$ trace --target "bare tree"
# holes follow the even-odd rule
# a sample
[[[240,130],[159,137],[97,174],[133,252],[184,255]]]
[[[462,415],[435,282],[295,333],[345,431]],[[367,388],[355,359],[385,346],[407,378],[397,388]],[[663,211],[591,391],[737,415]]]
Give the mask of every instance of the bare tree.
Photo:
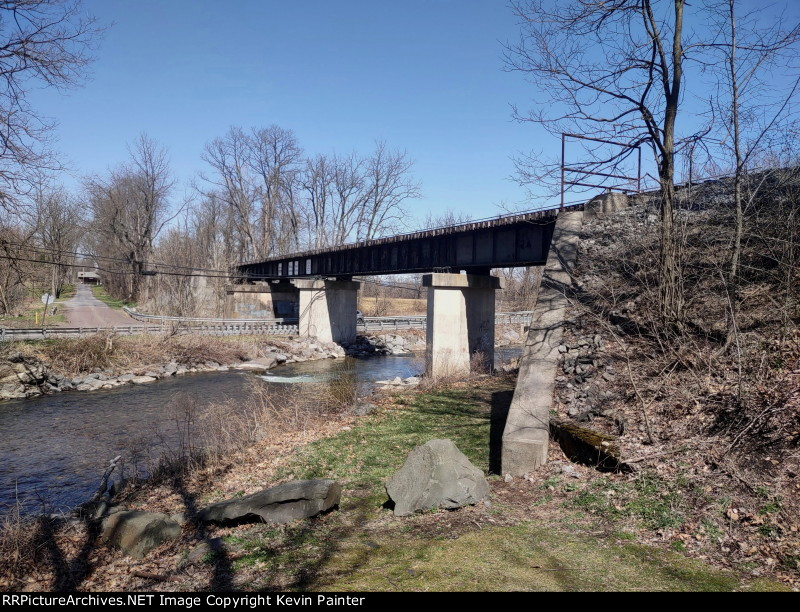
[[[252,180],[249,162],[249,139],[241,128],[232,127],[223,138],[216,138],[206,145],[203,160],[209,164],[215,173],[201,178],[212,185],[212,191],[205,191],[204,195],[208,196],[211,192],[229,208],[238,238],[237,254],[240,259],[254,259],[266,256],[265,245],[259,241],[259,233],[256,226],[257,220],[257,211],[255,186]]]
[[[733,202],[735,213],[733,241],[726,273],[726,284],[729,294],[729,321],[726,347],[735,341],[738,333],[737,315],[740,301],[740,270],[746,214],[758,192],[748,179],[748,166],[754,157],[764,152],[764,147],[773,144],[769,135],[778,126],[786,123],[791,103],[800,86],[800,77],[796,63],[800,38],[800,24],[777,21],[764,25],[760,16],[761,10],[738,14],[736,0],[725,0],[713,7],[713,15],[718,34],[707,46],[719,61],[709,67],[718,78],[719,95],[712,101],[715,115],[722,119],[719,123],[721,134],[719,141],[724,154],[733,164]],[[783,83],[765,82],[765,74],[777,70]]]
[[[39,172],[60,166],[48,149],[47,142],[52,123],[36,111],[30,103],[28,93],[31,88],[43,86],[64,89],[77,85],[82,81],[91,58],[91,52],[102,31],[94,19],[83,12],[79,0],[1,0],[0,5],[0,204],[8,209],[19,203],[16,196],[29,193],[39,180]]]
[[[305,167],[300,179],[300,183],[304,198],[304,210],[307,232],[306,241],[308,248],[317,248],[330,245],[327,224],[331,216],[333,194],[332,187],[334,173],[331,161],[327,156],[321,154],[305,160]]]
[[[300,219],[296,204],[296,183],[301,161],[302,152],[292,131],[273,125],[267,128],[253,129],[249,141],[249,165],[259,179],[255,192],[260,203],[259,222],[261,242],[268,253],[286,252],[297,246],[300,229]]]
[[[26,294],[25,284],[33,277],[35,265],[20,254],[19,245],[28,243],[33,237],[33,229],[10,224],[3,221],[0,225],[0,312],[5,315],[13,314],[24,301]]]
[[[419,198],[422,192],[419,183],[411,177],[410,172],[413,166],[413,162],[405,151],[389,150],[384,141],[378,141],[372,154],[366,159],[364,179],[367,194],[359,224],[358,239],[370,240],[388,231],[392,231],[402,226],[405,215],[403,205],[407,200]]]
[[[48,262],[51,290],[53,297],[59,297],[70,274],[75,261],[77,249],[85,230],[85,221],[82,217],[78,203],[61,187],[44,188],[40,187],[34,197],[34,217],[31,223],[34,238],[42,248],[41,257]]]
[[[428,212],[420,229],[432,229],[468,223],[472,220],[472,215],[463,211],[456,211],[449,209],[442,213],[436,214]]]
[[[238,247],[240,259],[258,259],[285,252],[297,247],[301,230],[301,216],[296,199],[298,175],[301,169],[302,152],[292,131],[274,125],[267,128],[254,129],[247,133],[239,127],[232,127],[224,137],[215,139],[206,145],[203,159],[211,166],[213,173],[201,177],[212,189],[199,188],[206,198],[212,194],[230,209],[240,240]]]
[[[406,213],[402,206],[407,199],[419,197],[420,187],[409,174],[413,164],[405,152],[387,150],[385,144],[379,142],[371,157],[360,157],[355,152],[345,156],[337,155],[319,155],[307,160],[300,181],[303,193],[307,230],[307,242],[310,247],[330,246],[357,240],[369,240],[396,229],[402,225]]]
[[[145,135],[141,135],[130,152],[131,161],[111,173],[107,180],[92,179],[87,184],[92,212],[96,254],[119,259],[125,263],[119,271],[119,278],[125,278],[127,282],[117,284],[117,290],[127,289],[125,297],[135,300],[142,298],[141,291],[143,284],[141,275],[152,252],[156,238],[163,229],[178,213],[171,211],[168,198],[174,184],[170,172],[166,151]]]
[[[515,117],[520,120],[537,122],[554,134],[573,133],[626,143],[629,147],[649,145],[656,161],[661,192],[660,298],[662,317],[675,322],[683,321],[684,302],[680,255],[674,224],[676,123],[683,85],[686,50],[683,30],[685,0],[614,0],[608,3],[585,0],[561,4],[536,0],[514,0],[511,6],[521,22],[521,40],[507,47],[505,57],[507,68],[523,73],[535,83],[542,98],[538,107],[528,114],[515,109]],[[615,172],[630,153],[630,147],[609,152],[601,151],[583,169],[589,172]],[[533,175],[540,178],[552,175],[553,167],[540,166],[543,171]]]
[[[158,261],[167,262],[173,267],[169,269],[170,274],[160,274],[153,280],[152,305],[155,312],[174,316],[196,316],[202,312],[199,296],[200,284],[205,285],[201,269],[194,273],[194,268],[203,268],[205,263],[198,249],[198,243],[188,230],[186,223],[181,227],[170,227],[165,231],[154,250],[154,256]]]

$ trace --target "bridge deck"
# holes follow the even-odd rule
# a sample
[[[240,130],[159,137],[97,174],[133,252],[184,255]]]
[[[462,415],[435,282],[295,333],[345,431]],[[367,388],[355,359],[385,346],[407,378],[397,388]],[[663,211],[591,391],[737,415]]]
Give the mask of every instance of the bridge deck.
[[[394,236],[322,249],[312,250],[238,265],[238,272],[248,280],[314,277],[339,277],[465,270],[470,273],[483,273],[493,268],[545,265],[557,214],[554,210],[504,216],[489,220]]]

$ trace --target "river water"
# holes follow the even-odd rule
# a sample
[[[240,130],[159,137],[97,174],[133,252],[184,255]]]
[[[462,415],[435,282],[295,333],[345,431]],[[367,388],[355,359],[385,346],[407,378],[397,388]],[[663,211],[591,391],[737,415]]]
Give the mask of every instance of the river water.
[[[233,406],[244,404],[252,384],[265,385],[276,392],[286,391],[287,385],[346,378],[357,384],[359,398],[368,395],[374,381],[418,375],[424,368],[424,361],[418,356],[373,356],[365,359],[324,360],[279,366],[262,376],[249,372],[232,371],[189,374],[164,379],[145,385],[128,385],[105,391],[85,392],[68,392],[25,400],[3,402],[0,406],[0,513],[19,504],[23,513],[65,511],[90,498],[98,486],[104,469],[112,458],[122,455],[127,463],[128,476],[134,464],[140,469],[177,442],[183,422],[172,407],[177,395],[188,399],[200,414],[212,404],[233,400]],[[497,362],[519,355],[519,349],[497,348]]]

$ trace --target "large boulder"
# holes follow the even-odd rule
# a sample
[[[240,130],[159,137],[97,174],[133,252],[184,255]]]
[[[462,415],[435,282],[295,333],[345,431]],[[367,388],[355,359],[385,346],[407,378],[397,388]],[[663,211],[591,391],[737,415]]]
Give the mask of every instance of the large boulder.
[[[201,510],[197,518],[204,522],[222,523],[237,522],[257,518],[269,523],[285,523],[300,519],[307,518],[328,510],[339,504],[341,493],[341,486],[337,481],[326,479],[293,481],[267,489],[245,497],[236,498],[214,504]]]
[[[109,545],[120,549],[124,554],[137,558],[142,558],[152,549],[169,540],[175,539],[180,535],[181,529],[180,524],[165,514],[137,511],[121,511],[107,517],[102,523],[101,539]]]
[[[488,496],[489,487],[482,471],[473,465],[451,440],[443,439],[430,441],[416,448],[410,453],[402,467],[391,478],[386,485],[387,494],[394,503],[394,515],[405,516],[421,510],[436,508],[456,509],[466,505],[474,504]]]

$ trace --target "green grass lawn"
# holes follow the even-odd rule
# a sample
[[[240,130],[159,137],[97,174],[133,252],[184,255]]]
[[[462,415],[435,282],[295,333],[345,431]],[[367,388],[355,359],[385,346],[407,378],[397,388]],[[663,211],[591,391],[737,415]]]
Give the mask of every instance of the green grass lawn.
[[[31,298],[20,311],[18,316],[10,316],[0,317],[0,326],[18,328],[32,328],[42,325],[42,317],[45,307],[39,298]],[[64,286],[61,295],[53,302],[48,305],[48,312],[44,322],[48,326],[66,323],[66,318],[62,311],[61,304],[75,295],[76,291],[76,286],[69,284]],[[56,315],[49,314],[54,306],[58,310]],[[43,294],[44,290],[40,292]]]
[[[112,297],[108,294],[103,286],[99,285],[95,285],[90,288],[94,296],[94,297],[114,309],[120,310],[125,306],[130,307],[135,306],[135,302],[127,300],[123,300]]]
[[[562,516],[553,516],[552,524],[506,518],[507,500],[492,499],[491,505],[451,512],[438,510],[398,519],[382,505],[387,501],[384,484],[415,446],[436,438],[450,438],[473,463],[488,472],[490,450],[491,412],[510,400],[510,382],[497,382],[485,388],[422,394],[359,420],[354,428],[303,447],[278,476],[282,478],[335,478],[344,485],[340,509],[315,519],[282,526],[258,525],[243,527],[225,539],[238,588],[343,591],[507,591],[511,590],[610,591],[662,590],[671,591],[783,590],[780,584],[764,580],[745,580],[732,572],[721,571],[676,552],[635,544],[628,538],[588,535],[563,528]],[[582,498],[572,512],[581,512]],[[206,563],[220,562],[210,556]]]

